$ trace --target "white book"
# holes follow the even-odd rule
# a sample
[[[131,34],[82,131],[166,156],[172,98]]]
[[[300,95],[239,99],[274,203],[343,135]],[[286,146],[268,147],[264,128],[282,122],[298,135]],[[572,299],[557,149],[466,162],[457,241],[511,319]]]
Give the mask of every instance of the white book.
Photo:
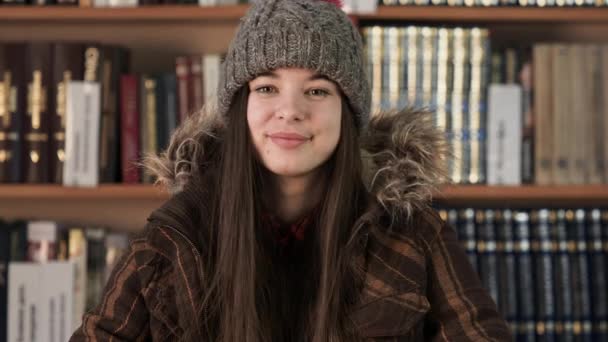
[[[377,9],[378,1],[376,0],[344,0],[342,9],[347,13],[352,14],[356,14],[375,13]]]
[[[74,266],[73,261],[55,261],[41,265],[42,269],[43,287],[42,285],[43,299],[41,306],[43,312],[41,316],[41,327],[47,331],[48,339],[49,342],[59,342],[68,341],[73,332],[78,326],[73,326],[72,317],[73,300]]]
[[[100,107],[101,88],[98,82],[76,81],[70,81],[67,86],[66,125],[66,158],[64,166],[64,186],[94,187],[98,185],[99,175],[99,153]]]
[[[203,90],[204,102],[206,103],[217,94],[217,90],[220,77],[221,63],[221,54],[207,54],[202,56],[203,72],[203,83],[204,81]]]
[[[8,270],[8,341],[38,342],[41,338],[39,334],[41,287],[42,282],[40,268],[41,264],[25,262],[10,262]]]
[[[493,84],[489,85],[488,110],[487,164],[488,185],[521,185],[522,149],[522,89],[520,85],[512,84]]]

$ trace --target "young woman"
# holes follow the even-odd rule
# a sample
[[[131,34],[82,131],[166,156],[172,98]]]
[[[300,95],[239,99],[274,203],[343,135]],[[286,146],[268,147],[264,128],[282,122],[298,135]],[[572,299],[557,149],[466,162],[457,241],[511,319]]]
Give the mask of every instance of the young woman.
[[[471,267],[453,232],[428,205],[435,184],[443,178],[444,146],[427,113],[406,111],[377,114],[369,121],[370,91],[363,61],[360,35],[336,4],[315,0],[260,0],[254,3],[241,23],[224,62],[216,108],[209,108],[184,123],[173,135],[171,145],[161,157],[150,160],[151,168],[175,194],[164,206],[152,213],[145,231],[130,243],[130,249],[114,270],[99,306],[87,314],[71,341],[92,340],[167,340],[240,342],[275,341],[448,341],[510,341],[509,329]]]

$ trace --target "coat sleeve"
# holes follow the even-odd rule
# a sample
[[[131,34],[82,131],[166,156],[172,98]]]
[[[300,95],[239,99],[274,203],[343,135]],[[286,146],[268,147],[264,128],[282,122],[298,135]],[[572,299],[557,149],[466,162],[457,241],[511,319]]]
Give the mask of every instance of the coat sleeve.
[[[469,261],[463,248],[458,240],[454,229],[436,217],[440,229],[437,237],[427,246],[430,252],[428,273],[429,289],[427,296],[432,308],[427,316],[427,323],[430,329],[424,329],[431,332],[430,340],[435,341],[512,341],[511,332],[506,322],[499,313],[495,303],[489,294],[483,287],[479,278]]]
[[[152,253],[146,249],[144,240],[133,240],[130,246],[117,263],[110,276],[104,290],[100,303],[93,309],[84,315],[81,326],[76,330],[69,342],[88,341],[126,341],[145,340],[149,334],[149,313],[145,303],[144,296],[145,289],[148,284],[143,284],[140,274],[150,268],[149,263],[142,264],[142,260],[149,260]]]

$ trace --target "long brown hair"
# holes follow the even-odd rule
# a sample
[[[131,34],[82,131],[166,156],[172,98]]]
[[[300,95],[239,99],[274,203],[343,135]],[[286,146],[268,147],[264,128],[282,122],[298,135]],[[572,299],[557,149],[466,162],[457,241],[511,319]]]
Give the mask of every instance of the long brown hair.
[[[206,184],[214,183],[216,189],[211,218],[205,222],[208,240],[205,244],[213,249],[206,261],[206,289],[201,308],[201,320],[195,324],[198,335],[213,341],[232,342],[307,341],[317,342],[338,341],[357,341],[356,333],[348,317],[348,309],[355,301],[361,281],[360,274],[353,265],[361,225],[356,221],[367,204],[368,196],[362,180],[362,169],[357,130],[349,104],[343,98],[342,105],[341,133],[337,148],[323,167],[322,175],[326,190],[318,206],[319,212],[314,230],[310,252],[306,258],[309,271],[299,275],[302,284],[296,292],[300,303],[290,317],[284,317],[285,311],[277,312],[279,308],[291,305],[283,302],[295,289],[273,285],[277,270],[273,270],[273,258],[264,242],[260,218],[263,209],[261,199],[265,190],[264,185],[265,170],[256,158],[246,119],[246,111],[249,91],[246,85],[235,96],[228,112],[225,130],[222,135],[216,172],[212,172],[215,178]],[[286,324],[286,320],[299,320],[300,324]]]

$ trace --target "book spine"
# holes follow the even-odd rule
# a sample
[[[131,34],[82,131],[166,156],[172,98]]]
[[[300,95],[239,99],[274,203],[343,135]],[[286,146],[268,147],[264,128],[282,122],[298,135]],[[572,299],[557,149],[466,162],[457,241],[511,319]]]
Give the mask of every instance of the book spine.
[[[121,57],[121,48],[117,46],[105,46],[102,48],[101,71],[102,76],[100,80],[101,88],[101,111],[99,151],[99,181],[102,183],[112,183],[116,182],[118,177],[119,133],[119,109],[118,86],[120,74],[123,70],[120,64],[125,62]]]
[[[537,340],[542,341],[555,341],[555,300],[553,277],[553,245],[549,233],[550,228],[549,223],[549,212],[546,208],[533,212],[532,227],[532,238],[531,245],[535,276],[536,321],[536,330]]]
[[[141,115],[140,126],[142,155],[145,157],[157,153],[157,137],[156,126],[157,108],[155,90],[157,86],[156,80],[148,76],[142,76],[140,91],[141,101],[140,99],[141,107],[140,111]],[[145,170],[142,176],[143,183],[153,183],[153,175]]]
[[[471,208],[460,211],[460,218],[462,223],[460,226],[460,234],[465,244],[465,250],[468,258],[474,270],[479,274],[478,252],[477,249],[477,236],[475,222],[475,211]]]
[[[570,137],[557,133],[569,131],[573,128],[568,126],[570,123],[569,117],[572,117],[570,94],[571,88],[568,82],[554,82],[553,103],[554,113],[552,125],[552,133],[551,138],[553,142],[552,159],[552,166],[554,169],[554,184],[561,185],[570,183],[570,170],[572,166],[570,162],[569,154],[570,150]],[[563,44],[557,44],[553,46],[552,51],[554,62],[552,66],[552,73],[556,80],[570,79],[569,63],[572,62],[570,46]]]
[[[67,83],[73,80],[82,80],[84,63],[83,58],[83,49],[82,45],[57,43],[52,46],[53,63],[52,78],[53,95],[50,100],[50,116],[51,120],[50,125],[51,132],[50,137],[50,145],[51,151],[49,157],[49,169],[50,173],[49,178],[52,183],[63,184],[63,168],[65,160],[66,111],[67,95]]]
[[[438,32],[437,28],[431,27],[424,27],[420,29],[419,50],[419,56],[421,68],[421,79],[419,83],[418,91],[420,94],[421,107],[435,112],[436,104],[435,106],[436,99],[435,92],[437,88],[437,50],[435,45],[437,42]]]
[[[566,220],[566,211],[562,209],[550,212],[550,221],[555,223],[553,230],[554,239],[556,242],[556,256],[554,262],[554,284],[556,296],[555,306],[556,314],[556,332],[562,341],[570,342],[574,341],[573,326],[573,315],[572,286],[572,273],[570,265],[569,241],[568,240]]]
[[[204,84],[203,88],[204,94],[204,100],[207,104],[214,96],[216,96],[220,78],[222,57],[221,54],[205,54],[202,58],[203,68]]]
[[[576,340],[587,341],[591,341],[591,314],[589,272],[588,269],[587,254],[585,215],[584,210],[568,210],[566,213],[566,218],[568,225],[568,248],[570,255],[570,264],[573,282],[572,283],[573,311],[573,332]]]
[[[194,112],[198,111],[202,108],[203,102],[203,79],[202,56],[192,56],[189,61],[190,65],[189,90],[189,96],[192,101],[191,106],[189,109],[189,112]]]
[[[495,218],[494,210],[477,210],[476,215],[476,219],[478,230],[478,238],[477,247],[479,262],[479,272],[482,283],[497,304],[499,301],[498,266],[496,245]]]
[[[389,27],[385,29],[385,56],[384,56],[387,62],[385,62],[386,70],[384,77],[387,88],[386,95],[383,108],[398,108],[401,93],[404,87],[401,83],[402,77],[402,70],[403,62],[401,42],[404,31],[398,27]]]
[[[554,144],[552,139],[553,101],[553,62],[552,49],[551,45],[535,45],[533,49],[534,104],[533,105],[535,114],[534,137],[534,151],[535,157],[534,178],[536,183],[540,185],[548,185],[554,182],[552,162],[552,151]]]
[[[517,335],[517,312],[518,314],[517,299],[516,262],[514,250],[513,223],[513,213],[510,209],[497,212],[497,246],[499,246],[497,253],[498,257],[499,287],[499,298],[498,305],[502,315],[510,325],[513,336]]]
[[[189,114],[192,99],[190,99],[188,91],[189,88],[188,83],[189,85],[190,72],[189,59],[186,57],[177,57],[176,60],[176,73],[178,88],[178,107],[180,118],[180,122],[184,122]]]
[[[384,27],[383,30],[382,44],[383,44],[381,60],[382,66],[381,68],[382,72],[380,105],[380,109],[385,110],[389,109],[391,106],[391,72],[393,55],[395,54],[395,46],[391,44],[394,42],[393,35],[395,27]]]
[[[27,98],[27,115],[25,125],[25,154],[24,158],[25,162],[25,181],[28,183],[46,183],[48,180],[49,155],[48,157],[49,135],[49,97],[52,96],[50,89],[50,73],[51,45],[47,43],[40,43],[36,42],[27,44],[27,54],[25,58],[27,65],[26,69]]]
[[[521,170],[522,183],[530,184],[534,183],[534,162],[535,158],[534,153],[534,126],[535,114],[532,107],[532,96],[534,87],[533,82],[533,70],[534,66],[530,57],[531,52],[526,49],[522,51],[522,65],[519,74],[519,82],[522,88],[522,101],[523,123],[521,143],[522,153],[521,162],[522,172]]]
[[[457,184],[465,182],[469,165],[468,142],[468,137],[465,130],[466,124],[465,120],[468,113],[468,101],[467,97],[469,84],[468,49],[469,34],[467,30],[460,28],[455,28],[453,32],[453,60],[454,70],[451,103],[451,133],[449,139],[451,143],[454,160],[450,172],[451,180]]]
[[[581,184],[585,183],[589,169],[588,160],[592,155],[586,156],[591,147],[586,144],[592,136],[592,132],[586,127],[591,120],[592,116],[591,98],[592,90],[587,85],[591,84],[591,80],[586,79],[586,65],[585,56],[586,52],[584,46],[578,44],[569,46],[570,56],[569,70],[570,74],[569,82],[563,83],[572,83],[567,96],[570,97],[571,113],[580,113],[575,117],[571,115],[566,117],[562,127],[568,127],[569,134],[565,135],[559,134],[561,141],[569,141],[567,145],[568,149],[566,157],[568,160],[569,167],[567,176],[569,184]],[[567,132],[565,130],[557,132]]]
[[[534,274],[532,266],[532,260],[530,248],[530,237],[529,212],[522,211],[515,214],[516,227],[514,236],[515,242],[517,273],[518,309],[520,310],[518,320],[519,324],[517,340],[535,341],[535,306],[530,304],[535,303],[534,292]]]
[[[437,33],[437,79],[436,102],[436,108],[435,125],[446,135],[448,131],[448,121],[450,114],[450,108],[448,98],[451,89],[452,61],[451,47],[450,43],[452,38],[450,29],[440,28]]]
[[[122,75],[121,80],[121,150],[122,179],[124,183],[132,184],[140,182],[140,174],[137,164],[140,147],[139,142],[140,132],[139,128],[138,85],[138,76],[131,74],[129,75]]]
[[[103,229],[93,228],[85,228],[85,235],[87,242],[87,280],[86,284],[87,288],[85,292],[86,294],[86,312],[96,306],[101,298],[104,284],[106,247],[105,246],[105,237],[106,233]]]
[[[517,185],[521,184],[521,135],[522,131],[521,126],[521,104],[522,92],[520,86],[514,84],[510,85],[492,84],[489,88],[489,103],[487,123],[488,138],[487,161],[487,165],[488,184],[493,185],[503,184],[510,185]]]
[[[72,311],[71,325],[73,331],[82,323],[82,317],[85,312],[86,303],[86,299],[87,261],[87,242],[83,230],[79,228],[71,228],[68,233],[69,245],[69,260],[74,264],[74,271]]]
[[[469,58],[470,70],[469,104],[468,129],[470,139],[470,166],[467,178],[467,182],[473,184],[486,183],[486,146],[487,98],[489,71],[489,60],[490,48],[489,33],[488,29],[474,28],[470,30]]]
[[[155,96],[156,106],[157,110],[155,114],[156,114],[156,127],[157,151],[159,152],[165,149],[168,145],[169,137],[169,133],[167,130],[168,124],[167,107],[165,102],[166,100],[167,89],[166,88],[165,78],[163,74],[159,74],[154,77],[155,82],[156,80]]]
[[[600,209],[592,209],[589,213],[589,223],[588,221],[589,233],[587,239],[587,247],[591,280],[591,293],[593,332],[593,341],[600,341],[608,337],[608,294],[606,290],[608,287],[608,273],[605,266],[608,265],[608,259],[603,251],[602,240],[602,230],[601,213]]]
[[[420,54],[418,51],[418,42],[420,38],[420,28],[415,26],[407,26],[405,34],[406,45],[403,45],[407,52],[407,58],[406,62],[407,70],[407,97],[406,106],[411,107],[418,107],[420,95],[418,91],[421,80],[421,74],[419,58]]]
[[[601,162],[603,157],[603,149],[606,148],[603,144],[604,131],[603,130],[603,111],[602,113],[603,90],[601,72],[601,49],[599,45],[588,45],[584,54],[585,74],[585,79],[589,88],[587,96],[589,99],[588,105],[590,106],[589,115],[589,119],[584,127],[586,134],[582,134],[587,140],[588,151],[583,150],[586,155],[589,169],[586,175],[585,183],[590,184],[601,184],[603,176],[603,166]]]
[[[166,133],[169,141],[173,132],[177,127],[178,116],[177,107],[177,83],[175,75],[171,73],[168,73],[164,75],[165,90],[164,97],[166,120],[167,124],[166,128]],[[219,70],[219,63],[217,67]]]
[[[11,262],[9,265],[9,288],[8,323],[8,341],[38,341],[46,336],[39,336],[40,308],[40,300],[41,270],[42,264],[18,262]]]

